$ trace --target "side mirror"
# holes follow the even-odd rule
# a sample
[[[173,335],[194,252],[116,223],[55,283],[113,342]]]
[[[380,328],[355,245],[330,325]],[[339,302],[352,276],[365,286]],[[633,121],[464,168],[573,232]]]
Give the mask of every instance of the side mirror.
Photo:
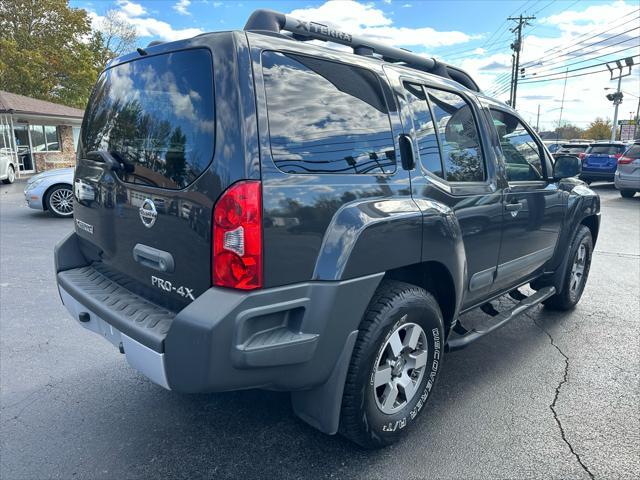
[[[556,181],[564,178],[575,177],[581,173],[582,161],[578,157],[570,155],[562,155],[557,157],[553,169],[553,176]]]

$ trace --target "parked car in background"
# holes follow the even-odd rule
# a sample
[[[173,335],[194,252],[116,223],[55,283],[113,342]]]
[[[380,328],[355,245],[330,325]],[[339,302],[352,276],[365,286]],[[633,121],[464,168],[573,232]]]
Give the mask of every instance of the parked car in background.
[[[582,153],[583,155],[590,145],[587,143],[577,143],[569,142],[567,143],[563,143],[553,154],[554,158],[565,155],[573,155],[578,157],[582,159]]]
[[[588,183],[595,181],[606,181],[610,182],[614,181],[614,176],[616,172],[618,160],[626,149],[627,145],[621,142],[597,142],[590,145],[581,157],[582,161],[582,172],[579,178]]]
[[[12,157],[11,152],[8,148],[0,148],[0,180],[5,184],[10,184],[14,182],[16,177],[16,166],[14,162]]]
[[[35,175],[28,180],[24,193],[27,204],[30,208],[47,211],[52,215],[58,217],[71,217],[73,214],[73,182],[74,168],[64,168],[51,170]]]
[[[637,141],[629,147],[617,161],[617,169],[614,177],[615,187],[619,190],[622,197],[627,198],[633,197],[635,193],[640,192],[640,141]]]
[[[554,153],[560,148],[565,141],[549,140],[544,140],[543,143],[546,146],[550,153]]]

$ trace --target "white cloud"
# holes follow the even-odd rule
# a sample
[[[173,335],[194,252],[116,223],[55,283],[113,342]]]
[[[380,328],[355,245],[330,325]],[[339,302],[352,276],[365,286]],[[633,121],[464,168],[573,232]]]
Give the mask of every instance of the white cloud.
[[[189,0],[179,0],[173,7],[173,9],[182,15],[191,15],[191,14],[188,10],[189,5],[190,7],[191,1]]]
[[[394,26],[392,19],[386,16],[384,12],[371,4],[365,4],[350,0],[330,0],[316,8],[308,8],[296,9],[291,12],[292,16],[306,20],[312,20],[337,26],[340,30],[372,37],[396,46],[409,46],[429,48],[465,43],[475,37],[459,31],[439,31],[429,27],[416,28],[398,27]]]
[[[118,0],[117,4],[118,4],[120,10],[126,15],[130,17],[135,17],[143,15],[147,13],[145,8],[138,4],[125,0]]]
[[[585,27],[592,27],[600,25],[605,26],[638,8],[637,4],[629,4],[622,0],[618,0],[609,4],[588,6],[586,9],[580,11],[574,10],[569,10],[540,19],[538,23],[543,24],[556,26],[566,32],[584,33]],[[635,17],[629,17],[630,20]]]
[[[120,19],[132,25],[136,28],[137,34],[141,37],[156,37],[162,40],[169,41],[173,41],[192,37],[203,33],[202,28],[192,28],[176,29],[170,24],[152,17],[146,9],[139,4],[125,0],[119,0],[117,3],[116,13]],[[94,30],[100,25],[104,18],[92,11],[88,12]],[[180,3],[186,3],[182,0]]]

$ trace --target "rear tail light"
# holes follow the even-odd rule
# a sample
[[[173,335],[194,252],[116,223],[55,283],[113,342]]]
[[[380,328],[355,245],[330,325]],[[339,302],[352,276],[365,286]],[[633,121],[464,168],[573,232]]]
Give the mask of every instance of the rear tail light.
[[[584,160],[584,159],[586,155],[584,152],[580,152],[579,154],[578,152],[578,157],[580,160]]]
[[[620,156],[617,161],[618,164],[629,164],[633,162],[634,160],[633,158],[622,156]]]
[[[218,200],[214,208],[213,223],[213,243],[212,282],[216,286],[246,290],[262,288],[262,222],[261,185],[260,181],[241,181],[228,188]]]
[[[617,159],[621,158],[624,155],[621,153],[617,153],[613,156]]]

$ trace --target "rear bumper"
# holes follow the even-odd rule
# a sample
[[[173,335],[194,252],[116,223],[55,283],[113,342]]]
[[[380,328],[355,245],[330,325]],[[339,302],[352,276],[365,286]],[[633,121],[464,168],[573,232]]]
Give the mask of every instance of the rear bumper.
[[[626,189],[640,191],[640,175],[632,175],[634,174],[625,175],[618,171],[615,175],[614,181],[617,189]]]
[[[256,388],[264,388],[293,391],[313,388],[327,382],[344,350],[348,337],[357,329],[369,301],[382,277],[383,273],[337,282],[309,282],[250,292],[211,288],[179,312],[171,312],[140,297],[101,273],[99,266],[85,265],[73,233],[56,247],[56,266],[58,286],[62,300],[72,316],[84,327],[104,337],[116,346],[122,346],[128,362],[156,383],[166,388],[183,392],[206,392]]]
[[[587,167],[583,167],[579,178],[585,180],[593,180],[614,181],[615,169],[611,170],[599,169],[591,169]]]

